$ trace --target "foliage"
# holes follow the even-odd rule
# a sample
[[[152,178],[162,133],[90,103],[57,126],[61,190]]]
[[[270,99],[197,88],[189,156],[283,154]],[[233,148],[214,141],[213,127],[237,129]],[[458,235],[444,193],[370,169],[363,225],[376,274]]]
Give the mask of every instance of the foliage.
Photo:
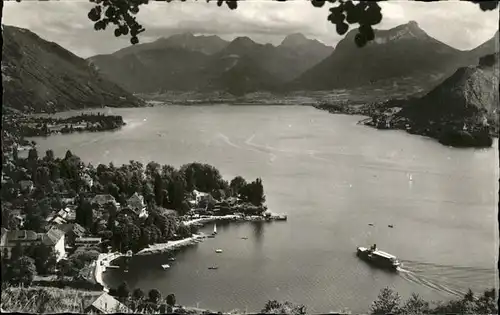
[[[122,299],[126,299],[129,297],[130,293],[130,289],[127,283],[125,282],[123,282],[118,286],[117,291],[117,296]]]
[[[50,313],[54,314],[59,313],[83,313],[82,304],[82,300],[96,298],[103,292],[86,291],[76,290],[67,288],[63,289],[44,287],[23,287],[9,286],[2,289],[1,299],[2,305],[2,310],[9,313],[20,313],[41,314]]]
[[[16,260],[11,260],[8,265],[6,275],[6,279],[2,281],[8,280],[7,281],[13,284],[24,284],[28,285],[31,284],[36,274],[36,270],[35,261],[31,258],[27,256],[22,256]]]
[[[359,47],[363,47],[368,42],[374,39],[375,35],[372,26],[381,22],[383,18],[381,7],[374,1],[328,0],[312,0],[311,3],[316,8],[324,7],[327,2],[330,6],[327,20],[336,26],[336,32],[340,35],[344,35],[349,29],[349,24],[359,24],[358,32],[355,36],[354,40]],[[88,17],[94,24],[95,31],[105,30],[108,25],[113,24],[116,26],[114,33],[115,37],[130,35],[130,40],[133,45],[139,42],[137,35],[145,31],[144,27],[138,22],[135,16],[139,11],[141,5],[149,3],[149,0],[132,0],[124,1],[112,0],[108,1],[98,0],[90,0],[96,4],[88,13]],[[498,7],[498,1],[470,1],[478,4],[483,11],[494,10]],[[224,3],[231,9],[237,9],[237,0],[217,0],[217,5],[220,6]],[[284,2],[288,0],[275,0]]]
[[[144,292],[139,288],[135,288],[132,294],[132,296],[133,300],[140,301],[145,297]]]
[[[169,294],[166,299],[167,304],[170,306],[175,306],[176,302],[176,299],[175,294]]]
[[[33,259],[36,267],[37,274],[44,275],[53,273],[55,269],[56,265],[56,254],[53,248],[51,247],[40,244],[34,245],[28,248],[25,252],[25,254]]]
[[[245,186],[241,187],[240,190],[241,198],[245,201],[249,202],[256,206],[261,206],[265,201],[264,188],[263,190],[262,180],[259,178],[254,181],[245,185]]]
[[[371,314],[391,314],[399,312],[399,306],[401,299],[400,295],[398,293],[387,287],[381,290],[376,300],[372,303],[371,308]]]
[[[231,194],[234,196],[238,196],[241,192],[241,189],[247,185],[247,184],[246,180],[242,177],[241,176],[237,176],[231,180],[230,185]]]
[[[303,305],[296,305],[292,303],[287,301],[285,302],[279,302],[276,300],[271,300],[266,303],[266,304],[264,308],[261,312],[261,313],[266,314],[288,314],[299,315],[306,314],[306,307]]]
[[[414,292],[401,308],[401,312],[404,314],[412,315],[416,315],[429,314],[429,303],[421,298],[418,294],[415,293]]]
[[[148,292],[148,298],[150,302],[154,303],[158,303],[161,299],[161,294],[157,289],[153,289]]]

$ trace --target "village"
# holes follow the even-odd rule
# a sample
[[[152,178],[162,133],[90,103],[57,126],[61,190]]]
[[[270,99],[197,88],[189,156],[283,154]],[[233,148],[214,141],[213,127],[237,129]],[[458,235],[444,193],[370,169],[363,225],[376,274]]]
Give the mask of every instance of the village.
[[[43,199],[44,181],[43,176],[35,171],[33,175],[29,170],[31,162],[35,160],[40,162],[34,148],[30,149],[27,159],[18,158],[15,147],[4,157],[7,161],[2,172],[3,193],[6,198],[4,217],[8,222],[8,229],[4,223],[1,229],[0,248],[2,260],[16,262],[28,253],[47,251],[47,261],[53,260],[52,266],[48,268],[48,263],[35,261],[37,271],[31,279],[21,281],[43,286],[84,288],[103,293],[85,307],[85,311],[106,313],[111,311],[102,309],[104,304],[123,310],[128,308],[109,292],[116,292],[117,288],[109,288],[103,281],[103,273],[108,268],[123,268],[113,265],[114,261],[121,257],[129,258],[135,255],[146,255],[162,253],[202,241],[207,235],[198,232],[198,228],[211,222],[220,221],[260,221],[287,220],[286,215],[277,215],[272,213],[262,204],[256,205],[241,199],[239,195],[221,196],[217,199],[210,193],[202,192],[195,189],[185,195],[182,205],[187,208],[182,211],[156,206],[150,195],[145,198],[141,192],[135,191],[125,199],[121,193],[119,202],[111,193],[102,193],[96,170],[81,163],[77,163],[79,185],[77,194],[64,188],[50,198],[57,199],[55,207],[54,202],[43,211],[43,205],[35,211],[30,204],[31,200]],[[153,238],[143,241],[143,236],[148,233],[148,224],[158,224],[159,221],[166,226],[173,225],[173,230],[168,232],[168,237]],[[123,235],[120,227],[134,225],[142,227],[139,236],[142,245],[133,246],[126,240],[119,244],[113,240],[130,236],[126,230]],[[67,153],[66,158],[57,161],[65,166],[64,161],[77,160],[71,153]],[[46,214],[34,225],[33,212]],[[56,161],[48,152],[44,160]],[[20,172],[22,180],[14,180],[12,176],[17,177]],[[141,176],[147,179],[147,168]],[[135,167],[141,163],[131,161]],[[240,183],[241,188],[248,184]]]

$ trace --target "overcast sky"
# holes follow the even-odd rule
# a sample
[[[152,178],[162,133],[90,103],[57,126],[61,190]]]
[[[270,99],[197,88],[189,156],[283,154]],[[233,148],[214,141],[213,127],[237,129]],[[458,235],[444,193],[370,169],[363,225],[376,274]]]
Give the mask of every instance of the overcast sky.
[[[315,8],[307,1],[296,0],[284,3],[266,0],[257,1],[251,0],[240,3],[237,10],[231,10],[225,6],[218,7],[215,1],[210,2],[189,0],[185,2],[153,2],[142,7],[137,19],[147,30],[139,36],[140,42],[148,42],[177,33],[190,32],[197,34],[215,34],[230,40],[237,36],[248,36],[257,42],[279,44],[284,37],[291,33],[300,32],[310,38],[314,38],[328,45],[335,46],[342,37],[336,34],[335,27],[327,21],[328,12],[327,5],[322,8]],[[24,0],[20,2],[4,2],[3,23],[30,29],[46,40],[53,41],[83,58],[97,54],[110,53],[129,45],[129,38],[114,38],[113,28],[98,32],[94,31],[92,22],[86,16],[92,4],[87,1],[66,0],[62,1],[41,1]],[[448,1],[433,3],[399,1],[381,2],[384,19],[376,28],[386,29],[415,20],[428,34],[445,43],[459,49],[471,49],[491,38],[498,29],[498,11],[482,12],[477,5],[462,1]]]

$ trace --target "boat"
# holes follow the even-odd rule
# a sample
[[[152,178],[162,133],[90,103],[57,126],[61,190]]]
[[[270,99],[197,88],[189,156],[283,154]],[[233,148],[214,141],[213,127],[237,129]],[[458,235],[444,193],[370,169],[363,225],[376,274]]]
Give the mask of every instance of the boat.
[[[246,240],[249,238],[247,237],[241,237],[241,239]]]
[[[219,268],[216,266],[212,266],[207,268],[210,270],[216,270]]]
[[[215,223],[214,225],[214,229],[212,235],[216,235],[217,233],[217,228]]]
[[[391,224],[387,226],[390,228],[392,228],[395,227]]]
[[[215,252],[218,253],[222,253],[222,249],[216,249]]]
[[[361,247],[357,247],[357,256],[361,259],[371,264],[381,268],[385,268],[393,270],[397,270],[397,269],[401,264],[397,258],[397,257],[388,253],[381,251],[377,249],[376,245],[374,245],[369,248]]]
[[[173,261],[177,260],[173,257],[169,258],[169,261]]]
[[[371,226],[375,225],[372,223],[367,224],[370,226]]]
[[[170,268],[170,265],[166,264],[161,265],[161,266],[164,270],[165,268],[165,270]]]

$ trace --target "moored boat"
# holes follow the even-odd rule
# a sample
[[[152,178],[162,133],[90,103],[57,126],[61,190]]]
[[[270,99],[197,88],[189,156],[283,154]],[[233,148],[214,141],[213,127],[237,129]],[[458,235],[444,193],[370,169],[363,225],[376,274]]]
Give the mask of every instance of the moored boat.
[[[369,248],[361,247],[357,247],[357,256],[361,259],[371,264],[381,268],[385,268],[393,270],[397,270],[397,269],[401,264],[396,256],[390,254],[383,251],[377,249],[376,245]]]
[[[167,264],[163,264],[162,267],[164,270],[171,268],[169,267],[171,266]]]

